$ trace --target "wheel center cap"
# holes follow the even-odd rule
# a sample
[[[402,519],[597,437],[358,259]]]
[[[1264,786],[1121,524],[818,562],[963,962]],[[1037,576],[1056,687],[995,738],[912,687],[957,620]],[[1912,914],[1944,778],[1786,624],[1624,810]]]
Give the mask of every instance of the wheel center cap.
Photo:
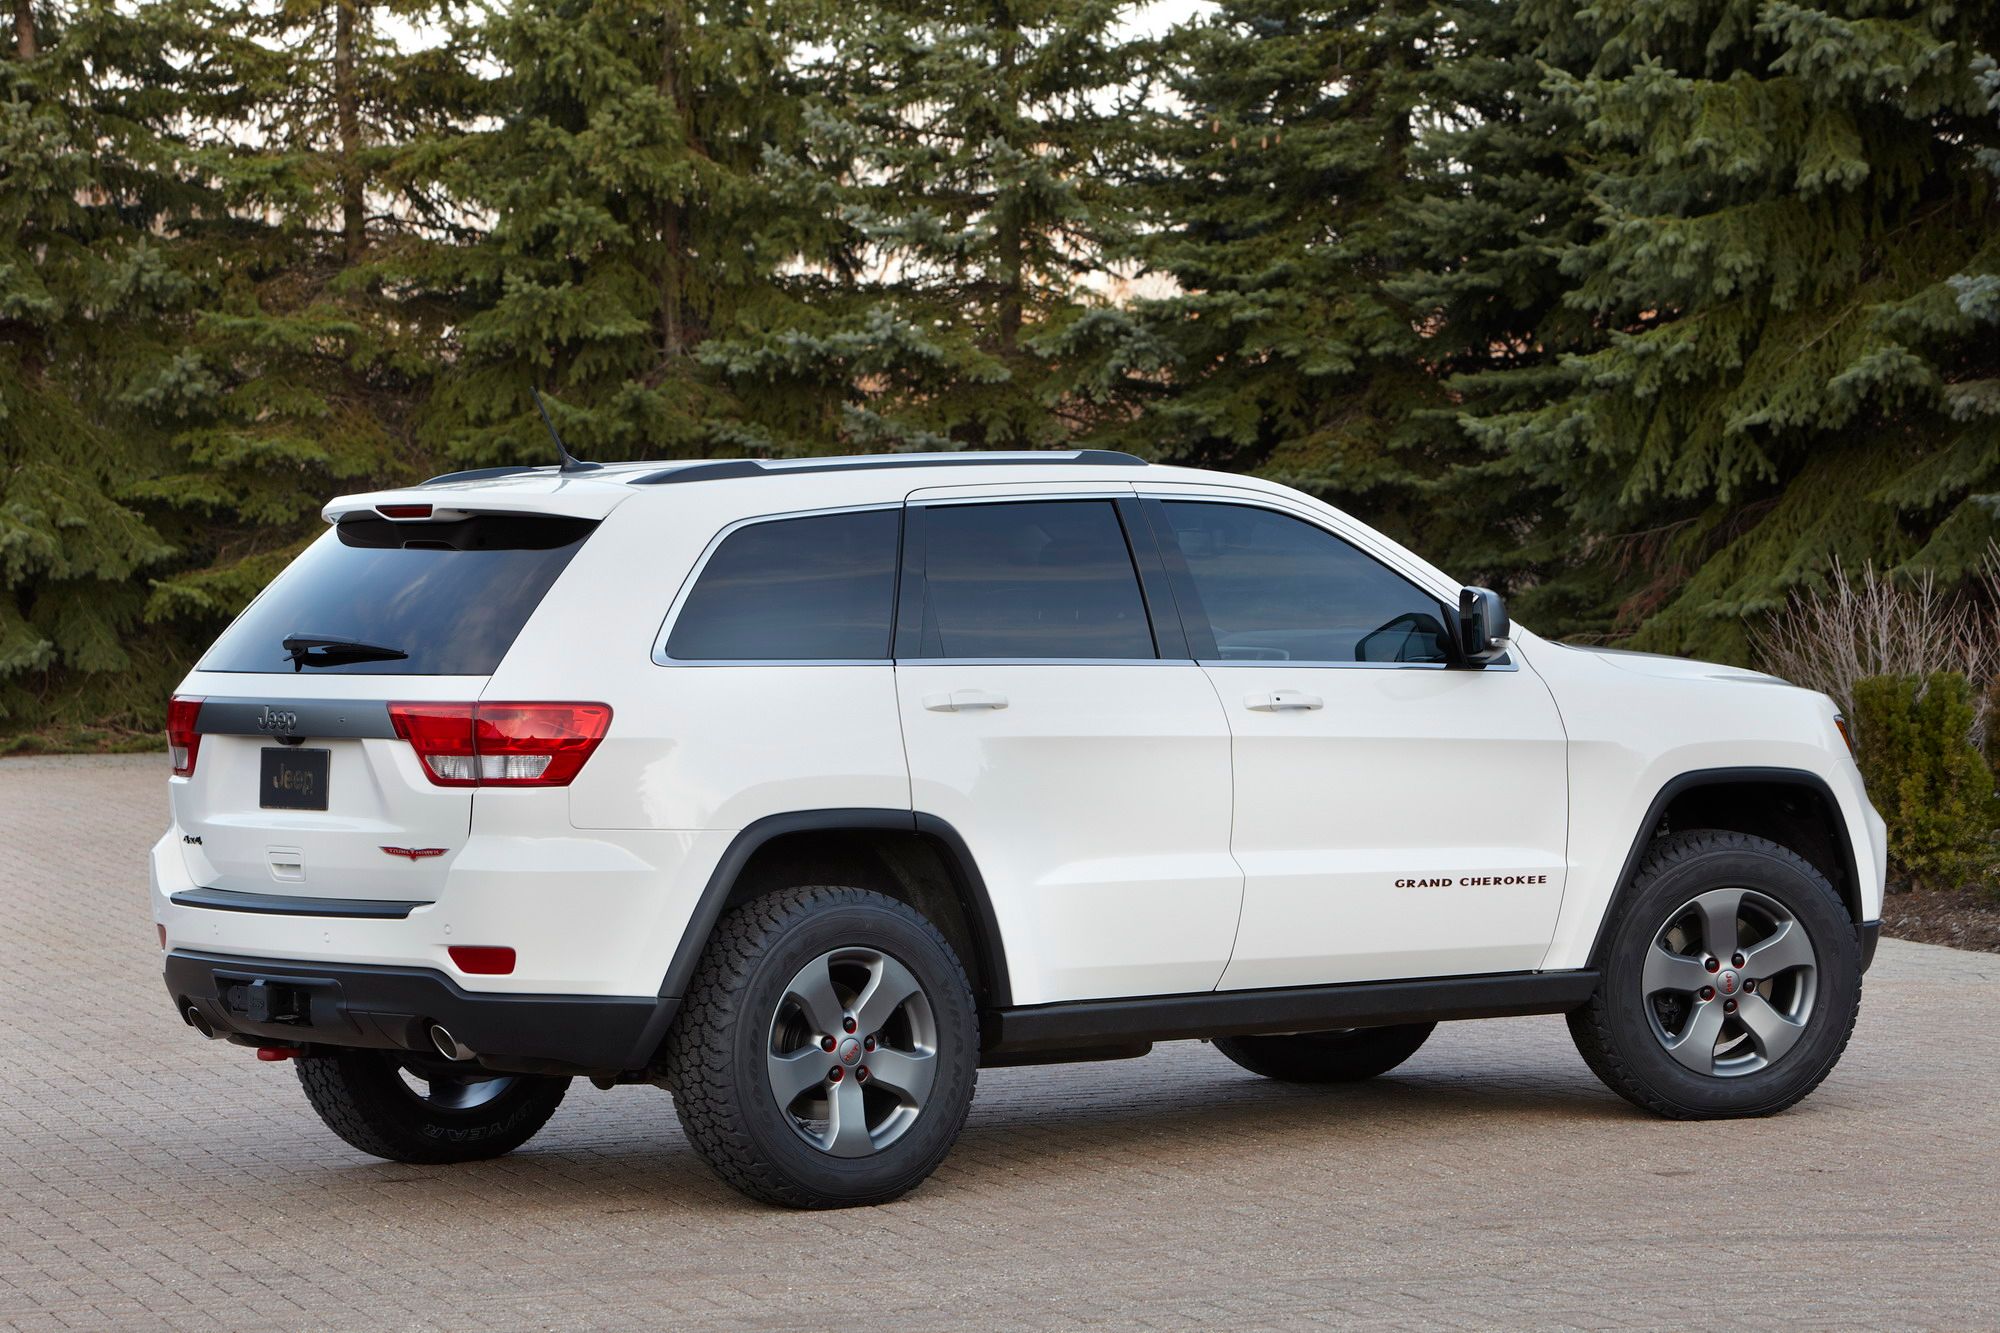
[[[857,1038],[850,1036],[841,1042],[837,1049],[837,1055],[843,1065],[850,1066],[857,1064],[863,1053],[863,1047],[861,1041]]]
[[[1740,982],[1739,974],[1733,970],[1723,970],[1717,977],[1717,987],[1721,994],[1728,996],[1732,996],[1736,994],[1739,988]]]

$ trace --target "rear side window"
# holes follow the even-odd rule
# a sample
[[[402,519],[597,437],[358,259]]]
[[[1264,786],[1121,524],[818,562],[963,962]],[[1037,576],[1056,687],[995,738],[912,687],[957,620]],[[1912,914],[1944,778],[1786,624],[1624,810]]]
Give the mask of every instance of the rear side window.
[[[1371,557],[1324,530],[1302,520],[1261,508],[1208,502],[1167,502],[1165,506],[1198,599],[1213,631],[1221,659],[1251,661],[1448,663],[1449,643],[1442,604]]]
[[[703,567],[678,616],[667,644],[667,657],[684,661],[881,660],[889,656],[900,521],[897,510],[872,510],[775,520],[742,527],[725,538]]]
[[[199,666],[213,672],[288,672],[295,663],[283,640],[302,637],[369,646],[405,655],[379,658],[320,649],[308,655],[308,672],[367,675],[489,675],[495,670],[523,625],[596,525],[594,521],[544,516],[480,515],[452,522],[401,523],[373,517],[344,518],[289,565],[219,638]]]
[[[926,511],[923,610],[918,656],[930,658],[1150,659],[1157,655],[1139,584],[1118,515],[1107,501],[1054,501],[931,507]]]

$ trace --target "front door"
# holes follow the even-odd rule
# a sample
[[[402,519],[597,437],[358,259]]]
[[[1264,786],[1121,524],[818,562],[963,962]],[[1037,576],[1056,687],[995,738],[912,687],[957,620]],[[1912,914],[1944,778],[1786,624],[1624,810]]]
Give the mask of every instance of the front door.
[[[1412,579],[1300,512],[1233,502],[1163,498],[1153,513],[1194,645],[1223,703],[1233,736],[1234,806],[1232,849],[1246,876],[1242,920],[1222,988],[1235,989],[1534,969],[1548,950],[1564,886],[1567,819],[1566,740],[1551,694],[1518,659],[1476,670],[1453,666],[1446,606]]]
[[[1222,975],[1237,922],[1243,880],[1229,853],[1230,739],[1227,721],[1205,673],[1188,656],[1170,606],[1151,605],[1136,573],[1121,508],[1137,522],[1137,503],[1128,497],[914,502],[907,512],[896,675],[915,809],[953,824],[980,867],[1002,931],[1015,1004],[1210,990]]]

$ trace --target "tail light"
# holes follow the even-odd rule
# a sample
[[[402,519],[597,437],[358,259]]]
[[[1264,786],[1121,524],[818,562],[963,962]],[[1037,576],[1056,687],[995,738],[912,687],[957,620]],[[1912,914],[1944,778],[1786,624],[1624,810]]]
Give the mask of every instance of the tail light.
[[[573,780],[607,732],[613,710],[607,705],[595,703],[506,703],[444,704],[390,703],[388,711],[397,735],[412,744],[431,783],[441,786],[566,786]]]
[[[194,771],[201,737],[196,729],[199,714],[203,700],[199,697],[174,696],[170,699],[167,718],[167,736],[172,772],[175,777],[190,777]]]

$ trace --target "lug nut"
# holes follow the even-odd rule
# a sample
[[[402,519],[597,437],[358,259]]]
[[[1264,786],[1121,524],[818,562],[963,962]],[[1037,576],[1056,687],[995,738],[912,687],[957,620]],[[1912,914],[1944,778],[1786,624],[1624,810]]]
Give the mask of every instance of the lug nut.
[[[1711,1000],[1715,997],[1715,992],[1713,988],[1704,986],[1699,993],[1699,997],[1703,1002]]]
[[[1737,1009],[1737,1003],[1734,999],[1725,1001],[1724,1009],[1726,1013],[1734,1013]]]
[[[1757,984],[1755,980],[1749,979],[1745,979],[1743,983],[1743,990],[1747,993],[1755,993]]]
[[[856,1072],[857,1081],[864,1082],[868,1080],[871,1075],[866,1065],[861,1065]]]
[[[1704,958],[1704,969],[1711,973],[1717,972],[1720,967],[1719,961],[1714,956]]]
[[[872,1052],[877,1048],[877,1042],[875,1037],[871,1035],[864,1039],[863,1046],[865,1051]]]
[[[850,1034],[856,1031],[857,1027],[857,1021],[852,1015],[844,1016],[843,1023],[843,1030]]]
[[[831,1036],[821,1038],[821,1047],[824,1051],[831,1052],[835,1050],[836,1046],[835,1041]]]
[[[840,1066],[834,1066],[828,1074],[828,1082],[837,1084],[843,1079],[844,1071]]]
[[[1741,969],[1745,964],[1745,957],[1741,952],[1737,952],[1732,957],[1732,966]]]

